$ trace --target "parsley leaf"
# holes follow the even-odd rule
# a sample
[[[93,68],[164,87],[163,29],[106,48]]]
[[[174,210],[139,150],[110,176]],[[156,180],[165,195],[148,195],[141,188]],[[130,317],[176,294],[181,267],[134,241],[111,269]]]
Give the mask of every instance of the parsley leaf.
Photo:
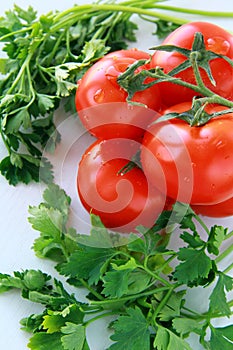
[[[48,310],[46,315],[43,318],[42,326],[46,331],[48,333],[54,333],[59,331],[65,326],[67,322],[71,322],[79,324],[83,322],[84,314],[79,310],[79,306],[76,304],[70,304],[60,311],[56,311]]]
[[[30,6],[25,10],[16,5],[0,19],[0,39],[4,44],[3,49],[7,56],[0,64],[1,71],[4,75],[0,81],[0,96],[1,134],[9,156],[0,162],[0,172],[12,185],[16,185],[20,182],[28,183],[32,181],[51,181],[52,177],[51,165],[46,167],[47,176],[41,174],[41,162],[48,164],[47,160],[42,160],[43,149],[54,150],[60,138],[56,131],[54,113],[61,105],[61,101],[66,98],[66,112],[75,112],[74,105],[74,96],[77,86],[77,81],[94,62],[104,56],[107,52],[126,48],[129,41],[135,41],[135,31],[138,26],[129,20],[134,11],[126,17],[124,12],[109,11],[102,8],[98,9],[98,4],[94,6],[90,4],[83,13],[82,7],[75,8],[76,12],[75,20],[69,18],[65,12],[58,15],[56,11],[37,17],[36,11]],[[22,163],[13,161],[12,153],[19,152],[20,146],[26,147],[28,157],[32,157],[35,161],[22,159]],[[47,119],[49,114],[50,122],[48,127],[38,127],[38,120],[43,121]],[[35,147],[35,137],[37,138]]]
[[[179,27],[179,25],[171,22],[170,21],[166,21],[161,19],[155,21],[156,26],[156,30],[154,34],[155,34],[161,39],[165,37],[170,33]]]
[[[221,312],[227,316],[231,316],[231,311],[229,306],[227,302],[226,293],[227,292],[231,291],[233,287],[233,278],[223,273],[219,273],[219,277],[215,287],[212,292],[210,296],[210,302],[209,306],[211,311],[215,312],[216,311]]]
[[[208,276],[212,268],[212,263],[211,259],[207,256],[203,250],[199,250],[191,248],[180,248],[178,255],[178,259],[183,262],[176,266],[174,274],[174,278],[181,284],[186,284],[189,286],[197,285],[201,284],[204,278],[208,278]]]
[[[233,325],[229,325],[231,326],[221,327],[223,328],[217,328],[211,327],[210,350],[222,349],[227,350],[232,350],[233,334]]]
[[[40,232],[40,236],[34,242],[33,248],[38,257],[49,257],[58,262],[64,261],[70,253],[77,249],[77,244],[75,243],[76,231],[66,228],[70,207],[71,199],[65,192],[53,183],[48,186],[43,195],[45,201],[41,203],[36,207],[29,207],[29,214],[32,214],[28,219],[34,229]]]
[[[119,298],[124,295],[127,294],[128,290],[129,280],[129,276],[130,270],[125,270],[121,271],[110,271],[105,274],[104,279],[104,287],[103,292],[106,296],[110,296],[113,298]]]
[[[113,325],[114,331],[115,329],[115,334],[110,337],[115,343],[109,347],[109,350],[123,350],[121,349],[130,350],[139,350],[137,349],[146,350],[150,350],[150,333],[149,326],[146,319],[139,308],[135,307],[136,308],[129,308],[127,311],[127,315],[121,315]]]
[[[87,279],[90,284],[97,284],[100,279],[101,275],[101,271],[103,264],[114,256],[116,250],[112,249],[96,248],[84,246],[83,248],[78,250],[71,255],[68,261],[57,267],[60,273],[66,276],[68,276]]]
[[[159,313],[158,316],[159,320],[167,322],[179,316],[180,316],[180,314],[181,308],[184,302],[184,299],[185,291],[179,291],[181,292],[173,293],[166,304]],[[162,292],[161,295],[156,297],[157,300],[153,300],[152,304],[155,311],[158,306],[159,306],[159,302],[163,299],[164,295]]]
[[[59,333],[54,333],[50,334],[43,332],[41,333],[35,333],[31,338],[28,344],[28,348],[32,350],[49,350],[47,349],[54,350],[64,350],[61,339],[61,334]]]
[[[173,213],[167,212],[158,219],[159,223],[149,230],[143,227],[138,227],[139,236],[135,233],[127,236],[114,233],[105,228],[99,217],[91,215],[92,228],[89,235],[78,234],[75,229],[68,227],[70,212],[71,198],[55,184],[50,184],[44,192],[42,204],[29,208],[29,220],[34,228],[40,232],[34,244],[35,253],[42,258],[46,257],[58,263],[55,267],[60,274],[68,277],[67,281],[63,282],[38,270],[15,271],[12,275],[0,273],[0,294],[11,289],[18,289],[24,299],[43,305],[43,311],[38,314],[33,314],[21,320],[22,329],[32,333],[28,346],[32,350],[56,349],[69,350],[90,350],[86,333],[88,325],[100,318],[105,318],[112,332],[110,338],[113,342],[108,350],[126,349],[133,350],[149,350],[153,348],[157,350],[192,350],[184,339],[194,333],[199,335],[199,342],[208,350],[214,350],[219,348],[230,349],[232,345],[232,326],[216,328],[212,325],[212,318],[230,316],[232,303],[228,296],[233,288],[233,278],[226,274],[231,270],[231,265],[221,272],[217,264],[233,249],[231,244],[214,259],[213,255],[222,249],[222,243],[233,236],[225,228],[214,226],[209,230],[202,221],[186,204],[177,203]],[[209,309],[201,314],[185,306],[186,293],[189,287],[203,285],[208,289],[210,282],[216,283],[209,295]],[[169,248],[167,239],[160,236],[157,231],[158,226],[168,225],[169,234],[179,234],[184,244],[177,252]],[[73,295],[66,290],[65,283],[73,284],[69,288],[86,287],[85,302],[78,301],[75,291]],[[206,241],[195,226],[196,219],[207,236]],[[114,321],[107,321],[107,317],[114,315]],[[210,334],[210,340],[206,339],[206,334]]]
[[[58,210],[62,213],[64,214],[64,218],[67,222],[71,201],[71,198],[66,194],[64,190],[60,189],[58,185],[51,183],[45,190],[43,194],[43,196],[46,205],[53,208]]]
[[[83,246],[87,246],[99,248],[111,248],[117,246],[123,245],[126,241],[123,237],[117,234],[111,234],[106,228],[103,224],[98,216],[92,214],[90,215],[91,223],[92,227],[91,225],[90,235],[78,234],[76,241],[81,245]]]
[[[63,348],[64,346],[64,350],[85,350],[89,349],[89,348],[86,342],[85,327],[80,324],[75,324],[70,322],[66,322],[66,325],[62,327],[61,332],[66,335],[61,337]]]
[[[209,237],[207,244],[207,248],[209,253],[214,253],[212,254],[218,255],[219,253],[219,248],[221,245],[226,236],[227,232],[227,229],[225,229],[221,226],[215,225],[212,228],[211,226]]]
[[[186,341],[179,337],[168,329],[159,326],[156,335],[153,345],[155,349],[162,350],[192,350],[188,343]]]
[[[181,336],[185,336],[193,332],[200,334],[202,334],[202,329],[203,325],[196,320],[195,319],[191,319],[184,317],[177,317],[173,319],[172,324],[177,333],[181,334]]]

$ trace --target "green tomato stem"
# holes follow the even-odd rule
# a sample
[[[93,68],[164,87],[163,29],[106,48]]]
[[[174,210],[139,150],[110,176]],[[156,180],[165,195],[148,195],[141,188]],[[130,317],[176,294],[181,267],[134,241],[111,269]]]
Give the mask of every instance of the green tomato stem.
[[[197,84],[200,89],[200,93],[201,91],[202,95],[207,96],[206,101],[206,102],[211,103],[222,104],[228,107],[233,107],[233,102],[226,99],[216,94],[206,87],[201,77],[200,70],[200,69],[197,62],[197,56],[195,55],[194,59],[191,60],[192,64],[192,66]]]

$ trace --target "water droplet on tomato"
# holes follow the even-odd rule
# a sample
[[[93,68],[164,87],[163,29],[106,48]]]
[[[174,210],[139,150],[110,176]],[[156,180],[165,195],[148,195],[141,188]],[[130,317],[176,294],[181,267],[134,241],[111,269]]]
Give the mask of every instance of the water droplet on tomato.
[[[133,110],[135,108],[134,105],[133,105],[129,103],[128,105],[127,103],[127,109],[129,110]]]
[[[190,182],[190,178],[189,177],[185,177],[184,180],[187,184],[188,183]]]
[[[94,97],[93,97],[96,103],[102,103],[104,98],[104,96],[105,94],[103,89],[98,89],[94,95]]]
[[[116,65],[112,65],[106,69],[105,76],[106,76],[108,80],[116,80],[116,79],[118,76],[120,72],[118,71],[117,70],[115,66]]]
[[[216,146],[218,149],[224,147],[225,145],[225,143],[221,140],[217,142],[216,145]]]
[[[127,69],[129,65],[135,62],[135,60],[130,58],[123,58],[119,59],[116,59],[114,63],[106,69],[105,74],[106,78],[110,80],[111,81],[115,82],[118,76],[122,73]]]
[[[107,68],[105,74],[106,78],[113,84],[119,86],[117,80],[118,76],[123,72],[124,72],[126,68],[124,65],[124,68],[119,65],[120,64],[114,64]]]
[[[227,55],[228,52],[230,48],[230,43],[222,37],[216,36],[208,39],[207,38],[207,43],[206,48],[211,51],[215,52],[215,53],[223,55]]]

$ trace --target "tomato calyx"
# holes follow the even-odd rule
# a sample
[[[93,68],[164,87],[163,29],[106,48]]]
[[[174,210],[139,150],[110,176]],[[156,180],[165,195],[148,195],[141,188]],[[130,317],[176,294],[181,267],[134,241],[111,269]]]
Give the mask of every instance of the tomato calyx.
[[[119,75],[118,80],[119,85],[128,93],[127,99],[128,103],[135,104],[132,100],[133,97],[136,92],[145,90],[155,84],[166,82],[174,83],[193,90],[198,94],[196,95],[205,97],[205,103],[214,103],[223,105],[233,109],[233,102],[215,93],[205,85],[201,76],[200,69],[204,70],[213,87],[216,85],[215,81],[213,77],[209,62],[220,57],[225,60],[233,67],[233,61],[227,56],[208,50],[205,45],[203,36],[201,32],[196,32],[191,49],[188,49],[173,45],[162,45],[151,48],[151,49],[170,52],[176,52],[186,57],[186,59],[169,72],[165,73],[163,69],[159,66],[148,69],[149,70],[138,69],[146,63],[148,64],[148,60],[140,60],[130,65],[126,71]],[[185,81],[180,78],[176,77],[177,74],[189,68],[192,68],[195,78],[195,84]]]
[[[206,49],[203,36],[201,32],[196,32],[193,42],[191,50],[180,47],[173,45],[162,45],[151,48],[151,49],[156,50],[171,52],[177,52],[188,58],[176,67],[171,71],[169,73],[170,76],[173,76],[188,68],[192,67],[197,61],[198,66],[205,70],[212,84],[215,85],[215,81],[212,75],[211,70],[209,64],[210,61],[217,58],[222,57],[222,56],[212,51]]]
[[[191,127],[204,125],[210,120],[219,116],[231,113],[233,112],[233,108],[219,111],[218,112],[208,113],[205,109],[207,105],[211,101],[205,101],[205,99],[200,98],[198,99],[194,98],[192,102],[192,104],[191,108],[184,112],[179,113],[175,112],[165,114],[158,118],[154,123],[157,123],[167,121],[176,118],[180,119],[187,122]]]
[[[118,84],[128,93],[127,99],[126,99],[130,104],[143,106],[144,105],[138,102],[132,101],[132,99],[135,93],[139,91],[143,91],[155,84],[155,82],[145,83],[145,79],[149,76],[151,75],[150,70],[145,70],[143,69],[138,72],[138,68],[142,67],[145,65],[150,63],[150,59],[141,59],[128,66],[126,71],[120,74],[119,75],[117,79]]]

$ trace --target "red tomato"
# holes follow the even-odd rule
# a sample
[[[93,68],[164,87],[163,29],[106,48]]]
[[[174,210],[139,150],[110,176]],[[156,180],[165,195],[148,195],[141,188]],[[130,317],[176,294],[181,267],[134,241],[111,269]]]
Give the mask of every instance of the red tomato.
[[[222,28],[214,24],[206,22],[192,22],[183,25],[170,34],[163,42],[164,45],[174,45],[182,47],[182,48],[191,49],[195,33],[200,31],[203,35],[205,44],[207,49],[216,53],[225,55],[232,59],[233,57],[233,36],[228,32]],[[233,99],[233,68],[223,58],[218,58],[211,61],[210,66],[211,70],[217,86],[213,86],[204,70],[201,68],[201,75],[205,85],[214,92],[228,99]],[[165,105],[170,106],[182,102],[191,100],[197,93],[190,89],[168,82],[160,83],[161,94]],[[151,65],[154,67],[158,66],[162,67],[165,73],[169,72],[178,65],[185,61],[186,57],[176,52],[157,51],[153,54]],[[190,83],[196,84],[192,68],[188,68],[175,76]]]
[[[149,184],[141,168],[135,167],[126,173],[122,173],[121,169],[128,163],[132,156],[139,147],[138,143],[134,141],[125,139],[111,140],[98,140],[87,149],[82,158],[79,164],[77,179],[77,186],[80,199],[86,210],[99,216],[106,227],[121,232],[132,232],[139,225],[143,225],[147,227],[151,227],[163,209],[167,199],[154,187]]]
[[[124,49],[112,52],[109,53],[104,56],[104,58],[111,58],[109,57],[116,58],[125,57],[129,58],[133,58],[137,60],[143,59],[147,59],[150,57],[148,53],[137,49],[138,48],[131,48],[129,49]]]
[[[84,75],[78,84],[75,101],[77,111],[82,122],[86,129],[97,138],[106,139],[120,137],[138,140],[143,136],[146,128],[153,117],[155,112],[160,109],[161,102],[161,98],[158,86],[155,85],[145,91],[137,92],[132,101],[140,102],[148,107],[128,105],[126,102],[127,92],[119,86],[117,80],[118,76],[128,68],[132,63],[136,62],[139,58],[146,59],[150,57],[147,53],[137,50],[121,50],[109,54],[94,64]],[[140,69],[149,68],[149,64]]]
[[[157,186],[162,189],[166,188],[166,195],[176,200],[193,204],[215,204],[227,200],[233,196],[233,138],[232,134],[233,124],[233,113],[229,113],[212,119],[204,125],[191,127],[188,123],[177,118],[164,122],[151,124],[143,139],[141,155],[141,160],[143,169],[148,179]],[[180,113],[191,109],[191,103],[188,102],[176,105],[164,111],[164,114],[175,112]],[[210,105],[205,108],[210,114],[227,108],[223,106]]]
[[[233,197],[223,202],[213,205],[196,205],[192,206],[192,208],[195,212],[196,213],[204,216],[213,217],[223,217],[232,216],[233,214]]]

